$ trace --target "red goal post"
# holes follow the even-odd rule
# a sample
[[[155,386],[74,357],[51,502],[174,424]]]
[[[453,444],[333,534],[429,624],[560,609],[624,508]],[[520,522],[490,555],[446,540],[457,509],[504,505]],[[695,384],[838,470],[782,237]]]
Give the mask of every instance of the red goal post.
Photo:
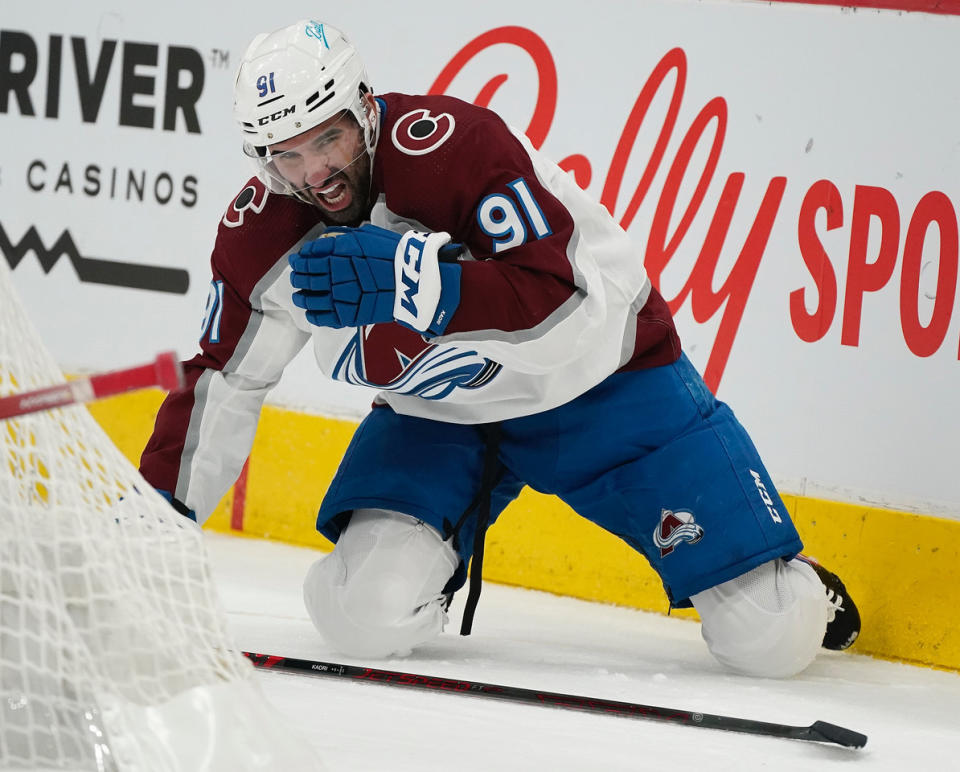
[[[87,402],[144,388],[159,387],[165,390],[175,390],[183,385],[183,369],[174,352],[161,352],[151,363],[79,378],[69,382],[0,397],[0,420],[72,404]]]

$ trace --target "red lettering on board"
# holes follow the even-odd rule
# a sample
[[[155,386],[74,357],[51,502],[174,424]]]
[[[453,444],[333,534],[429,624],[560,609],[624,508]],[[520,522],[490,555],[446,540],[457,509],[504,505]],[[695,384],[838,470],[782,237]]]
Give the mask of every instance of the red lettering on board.
[[[826,211],[826,230],[833,230],[843,225],[843,207],[841,195],[836,186],[828,180],[820,180],[811,186],[804,197],[798,219],[798,243],[802,257],[815,283],[818,295],[816,309],[811,313],[807,313],[806,290],[802,289],[795,290],[789,294],[790,315],[794,330],[800,339],[807,342],[814,342],[824,337],[831,326],[836,310],[838,294],[837,278],[829,257],[816,231],[815,217],[820,210]]]
[[[737,257],[726,277],[717,277],[719,263],[746,178],[744,171],[728,174],[695,263],[679,293],[666,301],[675,313],[689,297],[692,316],[701,325],[720,315],[703,376],[709,387],[718,391],[788,184],[785,176],[771,178]],[[957,290],[958,256],[957,214],[947,195],[931,192],[920,201],[910,221],[904,251],[899,312],[905,343],[916,356],[929,356],[940,348],[948,331]],[[701,209],[716,172],[727,128],[727,103],[722,97],[714,97],[703,106],[686,130],[670,163],[646,236],[644,262],[651,279],[663,292],[660,280]],[[896,198],[880,187],[856,186],[853,202],[842,315],[841,345],[858,346],[865,297],[886,287],[894,274],[899,250],[900,214]],[[625,173],[651,105],[663,87],[671,89],[663,122],[639,180],[618,222],[629,230],[662,164],[677,123],[687,79],[687,60],[683,49],[673,48],[658,61],[635,100],[617,142],[599,199],[615,218]],[[816,306],[808,312],[807,289],[789,291],[786,306],[794,331],[804,342],[817,342],[827,334],[836,314],[839,292],[837,272],[817,232],[817,213],[825,210],[827,231],[842,227],[844,208],[839,188],[828,180],[819,180],[807,190],[797,220],[798,251],[816,286]],[[536,103],[525,133],[536,148],[540,148],[548,135],[556,112],[558,93],[557,69],[548,44],[533,31],[514,25],[486,31],[465,45],[440,72],[428,93],[445,93],[459,73],[476,56],[495,45],[513,45],[526,53],[536,66],[538,84]],[[928,324],[921,323],[919,306],[922,247],[933,224],[940,232],[940,254],[933,314]],[[593,179],[593,167],[587,156],[576,152],[558,162],[584,189]],[[510,76],[501,72],[486,81],[473,103],[486,107]],[[691,160],[702,142],[710,148],[702,168],[690,170]],[[867,253],[871,228],[879,228],[879,245],[874,256]],[[696,181],[688,200],[677,201],[681,190],[689,190],[688,179]],[[682,212],[671,232],[674,210]]]
[[[904,340],[911,351],[918,357],[928,357],[940,348],[948,331],[957,290],[958,268],[958,228],[957,215],[949,198],[943,193],[935,191],[927,194],[919,201],[910,222],[905,240],[900,295],[900,314]],[[936,287],[932,297],[934,304],[929,323],[924,327],[919,316],[919,303],[923,246],[931,225],[936,225],[939,231],[940,248]]]

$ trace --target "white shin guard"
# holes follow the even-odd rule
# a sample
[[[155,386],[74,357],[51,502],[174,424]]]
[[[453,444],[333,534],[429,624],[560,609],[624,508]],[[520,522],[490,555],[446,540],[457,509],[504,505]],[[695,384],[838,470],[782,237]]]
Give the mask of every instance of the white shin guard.
[[[714,657],[725,666],[746,675],[776,678],[793,676],[808,666],[818,652],[826,629],[828,608],[824,586],[812,568],[802,561],[775,559],[734,579],[692,596],[691,601],[702,619],[702,635]]]
[[[442,590],[458,566],[459,557],[449,542],[445,542],[434,528],[410,516],[385,510],[362,509],[355,511],[332,552],[311,565],[304,582],[304,601],[314,625],[328,643],[341,653],[356,656],[380,658],[410,653],[412,648],[433,638],[440,633],[446,620]]]

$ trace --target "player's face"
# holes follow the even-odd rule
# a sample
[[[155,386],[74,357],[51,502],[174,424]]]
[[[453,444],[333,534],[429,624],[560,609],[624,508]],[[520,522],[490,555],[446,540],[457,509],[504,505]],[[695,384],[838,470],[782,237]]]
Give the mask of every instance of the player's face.
[[[370,184],[370,158],[364,143],[362,130],[351,113],[344,112],[289,140],[270,146],[269,151],[273,167],[292,187],[322,210],[330,222],[347,225],[359,223],[367,213]]]

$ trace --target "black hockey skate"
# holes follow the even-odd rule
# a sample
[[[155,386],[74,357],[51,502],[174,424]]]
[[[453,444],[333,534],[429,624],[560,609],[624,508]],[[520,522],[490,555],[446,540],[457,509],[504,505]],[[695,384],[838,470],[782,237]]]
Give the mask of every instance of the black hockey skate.
[[[849,648],[858,637],[861,629],[861,619],[857,608],[848,593],[845,586],[838,576],[826,569],[815,560],[805,555],[798,555],[797,558],[804,561],[813,568],[824,585],[829,606],[827,627],[821,647],[832,650],[843,650]]]

